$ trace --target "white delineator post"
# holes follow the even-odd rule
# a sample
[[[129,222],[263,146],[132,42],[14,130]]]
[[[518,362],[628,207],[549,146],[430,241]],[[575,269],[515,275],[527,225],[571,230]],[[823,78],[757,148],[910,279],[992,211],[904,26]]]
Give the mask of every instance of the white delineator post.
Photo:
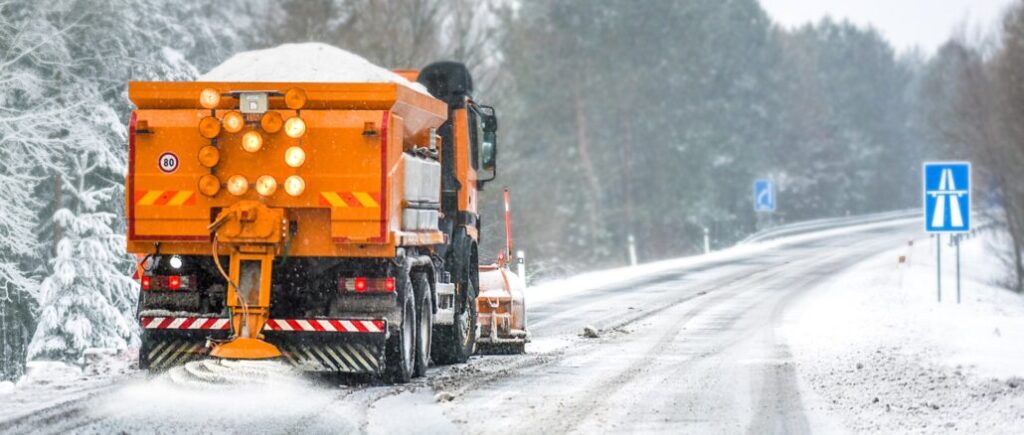
[[[637,264],[636,247],[634,235],[630,234],[628,236],[628,253],[631,266],[636,266]]]
[[[706,226],[703,230],[704,238],[704,253],[706,254],[710,253],[710,247],[709,230]]]
[[[524,288],[526,285],[525,257],[525,252],[522,250],[517,250],[516,255],[517,273],[522,281]]]

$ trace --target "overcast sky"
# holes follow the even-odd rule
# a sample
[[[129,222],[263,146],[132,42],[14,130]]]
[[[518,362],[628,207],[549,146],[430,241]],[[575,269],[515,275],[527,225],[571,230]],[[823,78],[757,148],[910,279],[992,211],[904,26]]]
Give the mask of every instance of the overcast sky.
[[[1001,12],[1015,0],[761,0],[763,6],[775,21],[787,27],[797,26],[810,22],[815,22],[827,15],[844,18],[861,25],[871,25],[880,31],[900,51],[919,45],[927,53],[934,53],[935,49],[948,39],[954,29],[966,22],[972,32],[981,29],[988,33],[997,28]]]

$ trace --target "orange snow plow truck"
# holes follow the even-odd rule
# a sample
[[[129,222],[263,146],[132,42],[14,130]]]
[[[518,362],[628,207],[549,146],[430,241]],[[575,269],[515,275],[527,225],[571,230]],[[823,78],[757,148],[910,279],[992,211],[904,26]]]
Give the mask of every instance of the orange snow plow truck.
[[[156,371],[200,358],[259,359],[279,358],[305,371],[373,374],[401,383],[426,373],[427,365],[465,362],[481,343],[521,351],[527,338],[521,280],[510,273],[508,248],[497,265],[479,266],[480,219],[478,213],[478,191],[495,178],[497,121],[494,109],[473,100],[471,75],[461,63],[441,62],[401,74],[422,84],[421,90],[399,83],[131,82],[128,95],[137,107],[130,119],[127,185],[128,250],[140,256],[140,367]]]

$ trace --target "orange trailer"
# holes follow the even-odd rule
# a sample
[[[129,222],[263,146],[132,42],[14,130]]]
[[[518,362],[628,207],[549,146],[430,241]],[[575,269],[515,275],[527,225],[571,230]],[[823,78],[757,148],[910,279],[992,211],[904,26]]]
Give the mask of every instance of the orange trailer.
[[[529,338],[527,330],[525,299],[525,276],[521,276],[512,271],[511,265],[515,262],[521,262],[525,259],[513,257],[511,209],[509,189],[504,190],[505,229],[506,235],[505,249],[498,257],[498,261],[494,264],[480,266],[480,291],[477,301],[481,334],[478,339],[479,351],[483,353],[523,353]]]

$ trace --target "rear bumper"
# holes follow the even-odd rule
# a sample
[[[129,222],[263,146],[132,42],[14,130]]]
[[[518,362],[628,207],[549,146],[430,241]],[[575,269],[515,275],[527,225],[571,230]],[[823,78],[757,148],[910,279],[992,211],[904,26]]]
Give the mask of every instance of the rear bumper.
[[[388,334],[388,322],[384,319],[269,319],[263,331],[266,341],[278,347],[283,355],[283,359],[302,371],[362,374],[380,374],[383,367],[384,347]],[[213,343],[228,339],[231,333],[229,319],[216,317],[154,317],[146,316],[139,319],[144,332],[139,366],[152,370],[162,370],[194,360],[208,358]]]

